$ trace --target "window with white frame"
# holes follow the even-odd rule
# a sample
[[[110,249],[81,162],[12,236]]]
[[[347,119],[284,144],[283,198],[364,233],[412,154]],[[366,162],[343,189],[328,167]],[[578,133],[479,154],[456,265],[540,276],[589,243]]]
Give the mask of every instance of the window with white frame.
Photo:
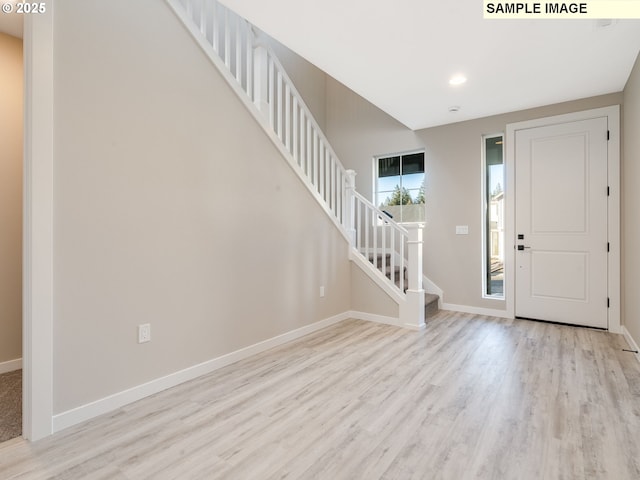
[[[425,222],[425,170],[424,151],[419,151],[402,154],[388,155],[375,158],[375,203],[382,210],[388,213],[396,221],[400,223]]]
[[[483,137],[483,150],[482,154],[483,162],[483,226],[484,233],[483,237],[484,251],[483,270],[484,274],[483,289],[483,296],[494,298],[504,298],[504,259],[505,247],[504,243],[505,231],[505,222],[504,209],[505,205],[504,188],[504,169],[503,134],[487,135]]]

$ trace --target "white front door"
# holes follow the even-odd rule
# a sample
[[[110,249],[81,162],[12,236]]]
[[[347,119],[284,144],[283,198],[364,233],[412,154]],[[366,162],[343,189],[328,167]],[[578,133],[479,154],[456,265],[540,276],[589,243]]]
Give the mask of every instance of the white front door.
[[[515,316],[601,328],[608,328],[607,269],[608,254],[607,222],[607,118],[603,117],[554,125],[518,130],[515,136],[515,246]]]

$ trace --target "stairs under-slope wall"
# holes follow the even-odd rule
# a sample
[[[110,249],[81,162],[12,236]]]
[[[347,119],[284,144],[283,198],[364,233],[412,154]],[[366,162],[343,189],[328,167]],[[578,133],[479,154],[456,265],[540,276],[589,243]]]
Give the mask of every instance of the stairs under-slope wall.
[[[199,45],[253,115],[293,169],[350,244],[349,258],[398,304],[400,324],[412,328],[420,328],[424,325],[425,295],[422,286],[422,226],[403,227],[391,220],[368,200],[355,192],[355,172],[344,168],[306,104],[270,47],[259,39],[253,26],[216,0],[166,0]],[[367,261],[358,245],[368,239],[371,232],[371,245],[366,244],[366,252],[377,252],[393,251],[390,268],[404,274],[387,275],[387,265],[376,266]]]
[[[425,305],[424,309],[425,313],[425,322],[439,312],[439,295],[425,292]],[[391,270],[392,266],[391,258],[391,254],[387,253],[388,254],[369,255],[368,259],[377,269],[385,262],[387,269],[385,274],[387,278],[391,279],[392,274]],[[394,266],[393,269],[393,280],[396,286],[400,287],[401,284],[400,279],[402,270],[402,277],[404,277],[403,287],[406,291],[407,279],[407,272],[406,267]]]

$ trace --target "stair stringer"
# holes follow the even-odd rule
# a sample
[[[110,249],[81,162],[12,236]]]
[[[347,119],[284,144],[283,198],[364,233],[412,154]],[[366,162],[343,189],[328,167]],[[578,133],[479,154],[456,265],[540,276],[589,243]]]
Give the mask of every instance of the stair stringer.
[[[403,304],[406,300],[406,297],[400,293],[398,289],[393,286],[389,280],[372,263],[368,261],[353,248],[350,248],[349,259],[356,265],[375,283],[390,297],[399,305]]]
[[[411,323],[402,320],[412,317],[415,310],[416,306],[410,304],[408,296],[399,292],[399,290],[390,284],[389,280],[354,248],[350,248],[349,258],[369,279],[393,301],[398,305],[398,317],[388,322],[382,323],[391,323],[398,326],[414,330],[420,330],[426,327],[425,322]]]

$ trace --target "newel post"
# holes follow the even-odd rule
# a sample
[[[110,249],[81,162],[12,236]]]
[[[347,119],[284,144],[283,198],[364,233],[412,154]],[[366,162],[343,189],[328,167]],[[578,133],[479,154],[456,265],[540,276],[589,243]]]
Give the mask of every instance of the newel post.
[[[425,294],[422,285],[423,245],[423,230],[424,224],[412,224],[405,226],[408,232],[408,253],[407,264],[408,286],[405,303],[401,304],[400,311],[401,322],[407,327],[415,329],[422,329],[425,325]]]
[[[355,183],[356,171],[349,169],[351,170],[346,170],[345,184],[346,188],[346,204],[345,227],[347,231],[349,240],[352,247],[356,247],[355,203],[355,198],[354,194],[355,190]]]
[[[253,99],[254,103],[262,114],[267,117],[269,112],[268,83],[269,76],[268,67],[268,52],[266,47],[254,31],[253,37],[255,43],[253,47]]]

